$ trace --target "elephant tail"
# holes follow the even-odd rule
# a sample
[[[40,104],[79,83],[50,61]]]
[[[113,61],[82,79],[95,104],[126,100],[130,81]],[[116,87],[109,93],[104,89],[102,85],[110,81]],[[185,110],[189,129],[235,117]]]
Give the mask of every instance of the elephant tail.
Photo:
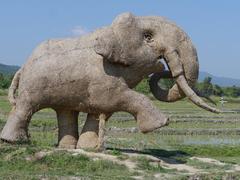
[[[12,106],[16,106],[16,92],[18,88],[20,77],[21,73],[21,69],[19,69],[15,74],[12,81],[11,85],[9,89],[8,95],[8,99],[10,103]]]

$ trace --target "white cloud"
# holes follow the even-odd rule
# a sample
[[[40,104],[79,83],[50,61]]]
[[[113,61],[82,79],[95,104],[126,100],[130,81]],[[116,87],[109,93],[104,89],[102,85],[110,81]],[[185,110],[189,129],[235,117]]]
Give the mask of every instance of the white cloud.
[[[81,36],[86,34],[90,32],[85,28],[81,26],[77,26],[75,27],[71,30],[71,33],[75,36]]]

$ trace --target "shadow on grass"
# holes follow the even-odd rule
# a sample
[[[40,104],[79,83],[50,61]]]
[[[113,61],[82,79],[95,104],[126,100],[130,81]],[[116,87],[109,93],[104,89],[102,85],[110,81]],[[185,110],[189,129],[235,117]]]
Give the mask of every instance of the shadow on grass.
[[[161,160],[165,161],[166,163],[173,164],[183,164],[187,162],[187,158],[191,157],[191,155],[183,151],[177,150],[173,150],[155,149],[145,149],[141,151],[137,150],[128,149],[114,148],[107,148],[107,150],[111,150],[118,151],[122,153],[126,153],[131,154],[131,153],[135,154],[144,155],[150,155]]]

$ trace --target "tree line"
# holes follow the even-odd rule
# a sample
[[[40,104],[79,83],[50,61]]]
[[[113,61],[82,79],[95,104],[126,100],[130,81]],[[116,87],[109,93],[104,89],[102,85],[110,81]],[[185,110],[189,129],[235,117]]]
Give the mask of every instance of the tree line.
[[[13,79],[13,75],[5,75],[1,73],[0,74],[0,89],[8,89],[10,87],[12,79]]]
[[[240,87],[235,86],[229,87],[222,87],[216,84],[214,84],[211,82],[212,78],[210,77],[206,77],[203,81],[196,84],[196,87],[199,91],[208,96],[214,95],[217,96],[223,96],[234,97],[239,97],[240,95]]]
[[[203,94],[207,96],[212,96],[212,95],[221,97],[222,96],[232,97],[237,98],[235,97],[240,97],[240,87],[235,86],[229,87],[222,87],[216,84],[214,84],[211,82],[212,78],[211,77],[207,77],[201,82],[197,82],[195,86],[195,90],[196,89]],[[150,93],[150,91],[148,83],[148,79],[144,79],[141,83],[139,83],[135,90],[144,94],[146,94]],[[171,88],[174,83],[174,81],[169,79],[161,79],[159,83],[160,85],[163,89],[167,89]]]
[[[240,95],[240,87],[235,86],[229,87],[222,87],[211,82],[212,78],[210,77],[206,77],[203,81],[203,82],[197,82],[195,88],[203,94],[207,95],[208,96],[214,95],[215,96],[220,96],[235,97],[239,97]],[[8,89],[10,85],[13,78],[13,75],[5,75],[1,73],[0,74],[0,89]],[[135,89],[136,90],[144,94],[148,94],[150,93],[150,89],[148,83],[148,79],[146,78],[142,80]],[[161,87],[168,89],[174,84],[174,81],[173,80],[165,79],[161,79],[159,83],[160,83]]]

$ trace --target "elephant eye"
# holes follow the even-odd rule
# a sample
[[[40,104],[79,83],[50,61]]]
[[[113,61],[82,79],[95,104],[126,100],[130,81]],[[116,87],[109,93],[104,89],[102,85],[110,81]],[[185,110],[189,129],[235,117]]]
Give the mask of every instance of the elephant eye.
[[[143,36],[145,41],[148,42],[152,42],[153,40],[153,34],[150,32],[144,32]]]

